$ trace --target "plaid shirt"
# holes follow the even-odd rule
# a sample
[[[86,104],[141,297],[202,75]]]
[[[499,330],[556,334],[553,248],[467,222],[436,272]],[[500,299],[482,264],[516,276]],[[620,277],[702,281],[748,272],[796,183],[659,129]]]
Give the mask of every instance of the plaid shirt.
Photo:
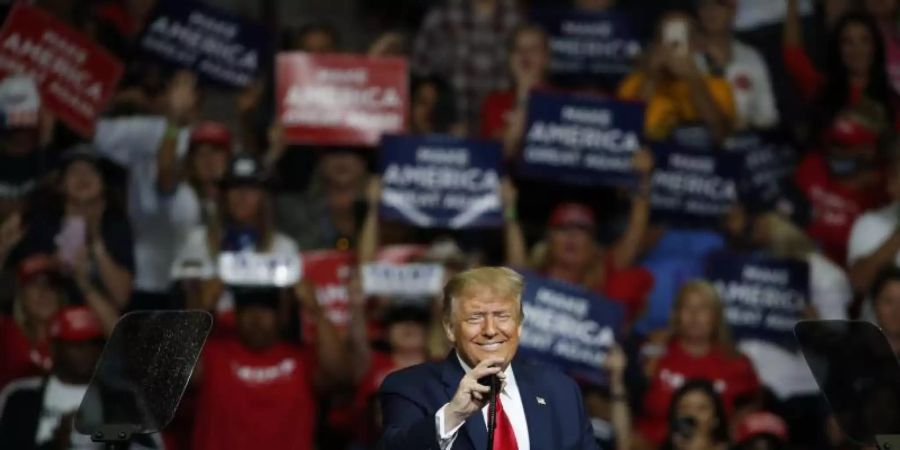
[[[522,20],[514,0],[497,0],[497,6],[493,15],[486,17],[478,17],[471,4],[474,0],[448,0],[446,4],[429,12],[414,42],[412,69],[418,75],[436,74],[447,78],[455,89],[458,117],[465,120],[469,131],[477,130],[479,114],[482,103],[488,94],[508,87],[508,38],[514,29]]]

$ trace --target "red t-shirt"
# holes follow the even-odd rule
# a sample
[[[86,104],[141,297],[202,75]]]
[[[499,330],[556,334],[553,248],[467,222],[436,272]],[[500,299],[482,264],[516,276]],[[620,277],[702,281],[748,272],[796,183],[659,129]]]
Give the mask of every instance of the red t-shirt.
[[[235,339],[220,339],[208,342],[202,356],[203,372],[199,388],[193,445],[194,450],[254,450],[274,448],[289,450],[312,449],[316,409],[312,386],[312,365],[310,355],[303,349],[283,343],[261,352],[253,352]]]
[[[704,379],[714,383],[716,390],[720,393],[727,412],[730,413],[735,399],[756,392],[760,385],[756,374],[750,361],[745,356],[730,357],[721,349],[716,349],[702,357],[695,357],[686,353],[681,345],[675,341],[670,341],[665,355],[661,357],[644,400],[644,413],[638,424],[638,430],[648,440],[658,445],[663,442],[668,432],[668,410],[675,391],[689,379]]]
[[[625,314],[625,320],[628,324],[641,315],[645,306],[647,297],[653,287],[654,282],[653,275],[644,268],[638,267],[617,268],[613,262],[611,255],[607,254],[604,258],[604,278],[594,286],[588,286],[587,288],[600,295],[623,306]],[[570,280],[559,280],[577,284],[581,284]],[[546,276],[546,272],[541,273]]]
[[[816,152],[812,152],[801,161],[795,173],[795,183],[810,203],[812,217],[805,231],[819,243],[825,254],[841,265],[846,261],[846,247],[852,226],[856,218],[865,211],[883,204],[886,200],[884,190],[880,183],[866,190],[856,190],[845,187],[834,180],[829,173],[824,157]]]
[[[503,139],[506,128],[508,125],[508,115],[513,108],[517,100],[516,95],[513,91],[500,91],[489,94],[483,104],[480,120],[480,136],[484,138],[493,139]]]
[[[0,391],[10,382],[19,378],[42,375],[48,372],[52,365],[50,357],[48,342],[32,343],[15,320],[5,316],[0,316]]]
[[[604,281],[601,286],[597,286],[592,290],[622,305],[625,310],[625,319],[627,323],[631,323],[641,315],[644,309],[647,297],[653,286],[654,282],[653,275],[645,269],[638,267],[618,268],[614,265],[611,257],[606,257]]]

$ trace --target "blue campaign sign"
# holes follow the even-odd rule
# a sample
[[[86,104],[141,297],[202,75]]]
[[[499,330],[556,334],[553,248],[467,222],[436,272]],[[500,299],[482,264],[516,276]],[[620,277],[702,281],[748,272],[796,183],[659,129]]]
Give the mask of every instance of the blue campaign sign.
[[[744,132],[728,138],[723,145],[723,149],[727,152],[743,156],[743,172],[740,185],[742,203],[752,206],[770,206],[781,196],[784,183],[793,172],[796,163],[795,153],[788,140],[784,136],[769,132]]]
[[[574,376],[599,384],[607,382],[603,366],[607,354],[620,338],[624,312],[622,306],[575,285],[548,279],[532,273],[525,273],[525,284],[522,299],[525,316],[519,346],[518,354],[525,358],[552,365]]]
[[[671,145],[658,145],[653,148],[656,161],[655,169],[651,181],[651,210],[654,220],[677,226],[718,228],[721,220],[730,207],[736,204],[739,199],[740,178],[742,173],[742,155],[692,150]]]
[[[157,5],[152,17],[139,40],[142,51],[164,62],[193,71],[206,80],[231,87],[245,87],[258,76],[271,48],[270,36],[265,28],[224,11],[191,1],[161,0]]]
[[[790,349],[796,348],[793,329],[798,320],[802,319],[808,303],[809,291],[809,267],[806,261],[778,259],[763,256],[728,253],[715,253],[708,258],[706,268],[706,278],[716,287],[724,307],[726,320],[736,341],[755,339],[766,341]]]
[[[635,152],[640,148],[644,121],[644,105],[636,102],[625,102],[594,97],[540,92],[532,92],[528,101],[527,125],[523,140],[523,148],[517,171],[523,176],[580,185],[631,186],[637,181],[632,163]]]
[[[533,20],[544,28],[549,35],[551,54],[551,76],[561,85],[595,85],[599,84],[613,86],[623,77],[632,71],[636,59],[642,52],[641,40],[635,30],[630,16],[620,12],[590,12],[560,9],[538,11],[533,16]]]
[[[381,216],[388,220],[395,220],[426,228],[448,228],[452,229],[498,227],[502,226],[503,220],[500,199],[500,171],[502,156],[500,144],[495,141],[463,139],[441,135],[421,136],[392,135],[383,137],[381,145],[380,164],[383,185],[382,189]]]

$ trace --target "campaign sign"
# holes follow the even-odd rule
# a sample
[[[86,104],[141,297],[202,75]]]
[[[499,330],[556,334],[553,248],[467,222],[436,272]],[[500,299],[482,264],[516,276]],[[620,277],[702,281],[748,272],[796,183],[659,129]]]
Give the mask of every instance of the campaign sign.
[[[598,80],[608,84],[615,83],[633,70],[635,61],[642,51],[641,42],[631,23],[631,18],[625,14],[614,12],[590,12],[570,10],[545,10],[533,15],[533,19],[545,29],[549,36],[551,55],[551,76],[562,84],[596,84]]]
[[[158,3],[154,13],[139,41],[140,49],[160,60],[192,71],[207,80],[231,87],[245,87],[257,77],[269,53],[270,39],[265,28],[224,11],[193,1],[162,0]]]
[[[502,160],[500,144],[493,141],[470,140],[446,136],[385,136],[382,141],[381,155],[382,191],[381,216],[386,219],[402,221],[419,227],[460,229],[467,228],[500,227],[503,222],[500,198],[500,168]]]
[[[529,96],[526,132],[523,138],[523,149],[519,169],[520,174],[527,177],[554,180],[572,184],[589,185],[632,186],[637,178],[632,163],[635,152],[639,149],[644,125],[644,106],[636,102],[625,102],[585,96],[534,92]]]
[[[367,295],[386,297],[398,300],[430,300],[442,292],[445,272],[443,266],[439,264],[426,264],[422,263],[404,264],[376,263],[362,265],[362,284],[363,292]]]
[[[407,62],[401,58],[374,58],[345,54],[280,53],[276,60],[276,88],[277,112],[287,140],[296,144],[347,146],[376,146],[383,134],[405,132],[408,106],[408,85]]]
[[[575,285],[548,279],[530,273],[525,275],[525,286],[522,296],[524,319],[518,353],[526,358],[553,365],[577,377],[600,384],[606,384],[606,377],[603,368],[606,356],[619,338],[624,315],[622,306]]]
[[[287,287],[292,286],[298,282],[302,275],[302,261],[298,255],[275,255],[244,251],[242,252],[222,252],[218,259],[218,271],[219,277],[225,284],[237,286],[264,286]]]
[[[669,145],[654,146],[656,165],[652,177],[651,208],[654,219],[673,225],[696,227],[718,227],[723,215],[739,200],[739,186],[742,158],[738,155],[715,152],[689,150]]]
[[[792,328],[802,319],[809,298],[809,268],[806,262],[723,252],[711,255],[707,260],[706,277],[716,287],[724,307],[726,320],[736,341],[747,339],[759,339],[789,348],[796,346]]]
[[[740,189],[742,200],[746,204],[763,206],[772,204],[781,195],[783,182],[792,174],[795,166],[794,152],[783,137],[772,133],[762,133],[747,132],[733,135],[725,141],[723,148],[726,152],[743,155],[743,163]]]
[[[16,3],[9,14],[0,32],[0,77],[23,73],[33,76],[40,91],[43,103],[62,121],[74,130],[84,135],[92,135],[96,119],[114,90],[123,72],[123,64],[88,37],[70,27],[61,21],[39,9]]]
[[[303,252],[301,256],[303,264],[304,280],[308,281],[313,286],[319,303],[326,315],[337,328],[345,328],[349,323],[350,316],[348,284],[355,260],[354,252],[348,251],[324,250],[320,251]],[[304,327],[304,336],[310,336],[309,329],[308,322]]]

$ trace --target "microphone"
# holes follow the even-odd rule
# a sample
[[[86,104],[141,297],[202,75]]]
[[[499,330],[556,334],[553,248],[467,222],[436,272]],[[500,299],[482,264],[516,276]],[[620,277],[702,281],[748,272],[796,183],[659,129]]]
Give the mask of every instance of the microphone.
[[[482,385],[491,387],[488,406],[487,425],[487,450],[492,450],[493,446],[493,438],[496,425],[496,402],[500,387],[500,379],[495,375],[484,376],[477,381]]]

